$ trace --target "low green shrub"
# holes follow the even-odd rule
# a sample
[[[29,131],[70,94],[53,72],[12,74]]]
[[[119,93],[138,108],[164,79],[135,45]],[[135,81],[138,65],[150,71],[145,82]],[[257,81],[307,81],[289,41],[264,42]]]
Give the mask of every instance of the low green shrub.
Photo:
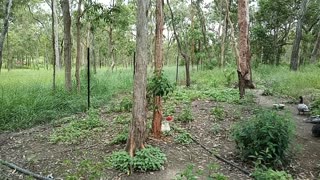
[[[225,113],[223,107],[218,106],[211,109],[211,114],[214,115],[215,119],[219,120],[223,120],[225,117]]]
[[[133,159],[133,166],[135,170],[142,171],[153,171],[160,170],[166,161],[166,156],[159,148],[150,146],[146,146],[144,149],[137,151]]]
[[[186,168],[180,173],[179,173],[175,176],[175,180],[197,180],[202,173],[202,171],[200,170],[196,170],[193,164],[188,164]]]
[[[255,179],[260,180],[293,180],[293,177],[289,174],[284,171],[276,171],[269,168],[270,169],[264,170],[259,168],[255,170],[255,171],[252,175]]]
[[[120,102],[119,107],[120,105],[120,111],[123,112],[130,112],[133,106],[133,102],[132,98],[124,97]]]
[[[115,136],[111,142],[111,144],[123,144],[127,142],[128,135],[128,131],[124,131],[122,132],[121,132]]]
[[[128,116],[122,115],[118,115],[118,116],[114,118],[114,122],[118,124],[124,125],[128,125],[130,122],[130,118],[126,117]]]
[[[108,158],[110,163],[112,167],[123,172],[129,172],[130,167],[131,167],[136,171],[153,171],[160,170],[166,161],[166,156],[159,148],[150,146],[146,146],[143,150],[138,150],[133,158],[132,159],[128,153],[128,152],[122,150],[120,151],[115,152]]]
[[[188,105],[184,106],[184,107],[179,115],[178,114],[177,120],[183,122],[187,123],[193,121],[194,119],[193,114],[192,116],[192,111],[190,105]]]
[[[239,152],[240,157],[244,160],[251,160],[263,165],[268,166],[274,167],[278,165],[281,165],[285,162],[294,133],[294,123],[284,115],[278,115],[275,111],[265,110],[258,110],[256,116],[246,121],[237,123],[234,127],[232,132],[232,136],[236,143],[236,147]]]
[[[132,159],[128,153],[129,152],[123,151],[125,150],[121,150],[119,151],[113,152],[111,156],[107,159],[110,161],[112,168],[119,170],[123,172],[129,172],[130,165],[132,164]]]
[[[175,142],[183,144],[183,145],[187,145],[193,142],[191,134],[190,134],[187,132],[184,131],[180,133],[175,137],[174,142],[175,140]]]

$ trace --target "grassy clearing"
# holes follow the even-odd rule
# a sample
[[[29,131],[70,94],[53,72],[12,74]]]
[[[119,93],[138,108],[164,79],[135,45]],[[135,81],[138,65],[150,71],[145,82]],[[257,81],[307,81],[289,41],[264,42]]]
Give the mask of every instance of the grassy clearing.
[[[311,94],[316,93],[320,93],[320,79],[319,72],[320,68],[316,66],[311,66],[301,67],[299,71],[295,72],[289,70],[288,66],[281,66],[277,67],[273,66],[262,65],[255,69],[254,70],[254,74],[253,76],[256,82],[263,86],[267,89],[271,89],[271,91],[281,95],[284,95],[297,98],[297,97]]]
[[[57,83],[57,90],[53,93],[52,88],[51,71],[39,70],[41,71],[27,70],[15,70],[15,71],[3,73],[0,76],[1,81],[0,86],[0,99],[1,103],[0,110],[0,131],[10,130],[9,131],[31,127],[35,125],[45,123],[58,118],[72,114],[86,111],[87,107],[87,91],[85,74],[81,77],[82,81],[82,92],[79,94],[75,92],[69,93],[65,92],[64,87],[63,72],[58,72]],[[132,90],[131,89],[133,80],[131,70],[121,70],[114,73],[101,69],[97,74],[92,76],[91,81],[91,98],[92,106],[97,107],[107,103],[111,99],[114,94]]]
[[[57,72],[57,88],[55,92],[52,91],[52,70],[14,70],[9,72],[5,71],[1,72],[0,79],[0,131],[13,131],[32,127],[39,124],[47,123],[51,121],[62,117],[81,112],[85,112],[87,108],[87,83],[85,70],[81,72],[81,82],[82,90],[80,94],[74,91],[70,93],[65,92],[64,87],[64,71]],[[99,107],[108,103],[112,98],[116,94],[132,91],[133,78],[132,69],[120,69],[112,73],[112,72],[105,69],[98,69],[97,74],[92,74],[91,79],[91,105],[94,107]],[[171,82],[175,82],[175,67],[165,67],[164,72]],[[184,79],[184,70],[180,66],[179,76],[179,80]],[[152,71],[148,69],[148,76],[152,75]],[[75,79],[73,84],[75,88]]]

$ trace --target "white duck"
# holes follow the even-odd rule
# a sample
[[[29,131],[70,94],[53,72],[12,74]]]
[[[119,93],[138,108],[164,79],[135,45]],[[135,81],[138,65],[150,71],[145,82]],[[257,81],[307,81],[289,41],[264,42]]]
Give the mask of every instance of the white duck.
[[[304,113],[305,112],[309,112],[310,111],[307,105],[303,103],[303,97],[301,96],[299,96],[300,101],[297,108],[298,110],[298,114],[300,114],[300,112]]]

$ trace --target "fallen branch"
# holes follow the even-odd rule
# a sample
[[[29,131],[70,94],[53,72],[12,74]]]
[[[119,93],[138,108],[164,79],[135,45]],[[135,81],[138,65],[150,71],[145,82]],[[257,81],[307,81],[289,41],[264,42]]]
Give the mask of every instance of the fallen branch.
[[[37,179],[42,180],[53,180],[53,178],[50,178],[39,175],[32,172],[26,169],[24,169],[12,163],[10,163],[0,159],[0,164],[2,164],[9,167],[10,168],[18,171],[26,175],[31,176]]]
[[[239,170],[250,177],[251,177],[251,173],[244,169],[229,161],[214,153],[207,148],[198,141],[192,137],[191,138],[192,140],[199,145],[205,150],[216,157],[218,159],[232,166],[233,167],[237,168]]]

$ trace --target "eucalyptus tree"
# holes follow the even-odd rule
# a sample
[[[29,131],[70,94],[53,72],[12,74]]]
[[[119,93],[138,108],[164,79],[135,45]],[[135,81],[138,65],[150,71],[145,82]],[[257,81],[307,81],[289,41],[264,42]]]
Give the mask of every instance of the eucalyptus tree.
[[[133,100],[134,100],[132,114],[133,117],[131,122],[128,140],[127,141],[126,150],[129,152],[130,156],[134,156],[136,150],[144,148],[144,145],[146,137],[146,122],[147,118],[146,103],[146,95],[147,73],[147,24],[148,6],[149,0],[138,0],[137,8],[136,37],[136,71],[134,75],[134,79]]]
[[[72,59],[71,58],[71,52],[72,48],[71,37],[71,22],[70,7],[69,0],[60,0],[62,12],[63,12],[64,33],[64,54],[65,74],[65,87],[67,91],[71,92],[72,88],[72,84],[71,71],[72,68],[71,63]]]
[[[291,60],[290,65],[290,69],[296,71],[298,68],[298,62],[300,46],[300,42],[302,38],[302,32],[303,20],[304,16],[306,13],[307,8],[307,4],[308,0],[302,0],[301,3],[300,11],[298,17],[296,28],[296,34],[292,49]]]
[[[161,79],[162,74],[163,54],[163,22],[164,18],[163,11],[163,0],[156,0],[156,20],[155,41],[155,70],[154,75],[159,79]],[[162,109],[162,100],[161,96],[154,94],[154,108],[153,115],[152,132],[155,138],[160,138],[161,132]]]
[[[0,36],[0,73],[1,71],[2,65],[2,61],[3,47],[4,41],[8,31],[9,25],[10,12],[11,10],[12,4],[12,0],[7,0],[5,4],[5,6],[3,10],[4,11],[3,16],[3,26]]]

